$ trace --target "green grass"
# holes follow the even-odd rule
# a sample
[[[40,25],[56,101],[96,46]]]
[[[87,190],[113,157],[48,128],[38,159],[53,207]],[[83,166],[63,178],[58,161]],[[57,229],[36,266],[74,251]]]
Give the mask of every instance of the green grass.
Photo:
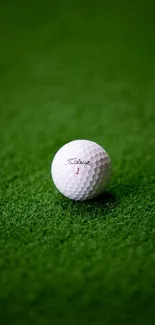
[[[49,2],[35,2],[21,5],[19,1],[8,1],[0,5],[0,19],[1,23],[0,36],[1,41],[0,58],[0,238],[0,320],[1,324],[29,325],[33,324],[110,325],[150,325],[155,323],[155,200],[155,150],[155,81],[155,30],[153,2],[131,4],[131,2],[102,4],[98,1],[93,5],[86,3],[53,5]],[[53,186],[50,174],[50,164],[55,153],[64,143],[80,137],[96,141],[105,147],[112,158],[113,166],[113,177],[107,192],[99,198],[89,202],[73,202],[60,195]]]

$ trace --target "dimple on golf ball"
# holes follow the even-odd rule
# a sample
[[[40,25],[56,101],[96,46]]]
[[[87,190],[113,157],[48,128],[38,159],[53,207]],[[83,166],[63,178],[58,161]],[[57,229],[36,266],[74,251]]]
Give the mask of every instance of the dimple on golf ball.
[[[76,201],[81,200],[81,201],[90,199],[100,194],[104,191],[108,184],[110,179],[111,173],[111,160],[108,154],[103,147],[92,141],[86,140],[74,140],[62,146],[56,154],[52,162],[51,169],[51,174],[55,185],[58,190],[65,196],[71,199]]]

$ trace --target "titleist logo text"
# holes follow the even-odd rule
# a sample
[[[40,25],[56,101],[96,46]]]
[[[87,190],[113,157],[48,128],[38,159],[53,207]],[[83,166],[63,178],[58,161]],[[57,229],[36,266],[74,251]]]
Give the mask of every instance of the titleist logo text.
[[[74,165],[78,164],[91,165],[91,162],[89,160],[85,160],[78,158],[70,158],[68,159],[67,160],[67,164],[65,165],[70,165],[74,164]]]

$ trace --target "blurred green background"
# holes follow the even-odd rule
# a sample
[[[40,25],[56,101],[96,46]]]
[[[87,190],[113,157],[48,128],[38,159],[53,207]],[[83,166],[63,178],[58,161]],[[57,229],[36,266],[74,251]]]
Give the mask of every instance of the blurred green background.
[[[0,320],[2,324],[14,324],[18,325],[37,324],[111,325],[115,324],[126,325],[149,325],[155,323],[155,195],[155,74],[155,6],[153,1],[108,1],[96,1],[92,3],[85,1],[60,1],[41,1],[1,1],[0,6],[0,192]],[[110,155],[113,163],[113,177],[107,192],[101,198],[88,202],[73,202],[61,196],[53,186],[50,174],[50,167],[54,154],[64,143],[80,138],[93,140],[104,146]]]

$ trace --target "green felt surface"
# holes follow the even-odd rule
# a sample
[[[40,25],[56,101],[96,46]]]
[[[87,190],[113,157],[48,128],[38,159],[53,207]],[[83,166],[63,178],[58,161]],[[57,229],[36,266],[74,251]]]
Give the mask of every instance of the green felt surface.
[[[0,324],[32,325],[64,324],[73,325],[117,325],[149,325],[155,323],[155,162],[155,27],[153,1],[142,2],[117,2],[111,1],[107,4],[97,1],[93,4],[86,2],[77,4],[58,2],[56,6],[49,1],[36,2],[3,1],[0,5],[0,199]],[[52,183],[50,173],[50,165],[55,152],[65,143],[80,138],[93,140],[103,145],[110,155],[113,163],[113,177],[107,192],[98,199],[90,202],[76,203],[65,198],[56,191]]]

